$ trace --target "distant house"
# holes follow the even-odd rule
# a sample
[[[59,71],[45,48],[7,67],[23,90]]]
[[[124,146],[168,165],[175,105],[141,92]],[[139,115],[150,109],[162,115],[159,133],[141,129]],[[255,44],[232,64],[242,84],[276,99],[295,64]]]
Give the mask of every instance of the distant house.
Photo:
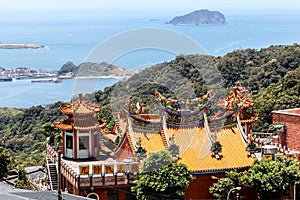
[[[278,136],[273,139],[274,143],[279,143],[281,146],[291,150],[292,151],[296,151],[300,152],[300,142],[299,144],[300,138],[300,108],[296,108],[294,109],[290,109],[274,111],[272,113],[273,120],[273,124],[275,124],[278,129]]]

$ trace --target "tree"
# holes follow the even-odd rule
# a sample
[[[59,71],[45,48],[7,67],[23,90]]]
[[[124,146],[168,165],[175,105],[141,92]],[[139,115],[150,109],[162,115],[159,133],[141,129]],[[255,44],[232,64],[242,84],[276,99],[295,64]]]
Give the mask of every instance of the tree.
[[[37,189],[29,180],[27,176],[27,174],[25,170],[23,169],[25,168],[19,167],[18,172],[18,178],[15,182],[15,187],[21,189],[33,190],[37,190]]]
[[[58,142],[59,141],[61,140],[61,132],[55,127],[53,123],[45,123],[42,127],[42,131],[45,136],[49,137],[49,143],[50,145],[54,145],[55,141],[56,138]]]
[[[9,152],[5,149],[1,147],[0,148],[0,179],[8,172],[10,164],[11,164],[11,160]]]
[[[218,179],[220,180],[216,183],[214,183],[212,187],[209,188],[211,194],[212,192],[214,196],[218,199],[226,199],[230,189],[238,187],[247,187],[248,185],[249,180],[248,179],[248,171],[246,171],[242,173],[240,173],[236,171],[228,171],[230,172],[226,172],[226,177],[224,178]],[[234,189],[231,193],[233,197],[236,191]]]
[[[300,179],[300,175],[299,168],[296,161],[282,157],[277,157],[275,161],[268,159],[263,159],[259,162],[257,162],[252,166],[250,170],[251,176],[251,184],[256,190],[261,199],[279,199],[281,196],[289,194],[291,185],[293,185],[296,181]]]
[[[210,192],[219,199],[225,198],[230,189],[238,186],[243,188],[248,187],[253,187],[256,191],[259,198],[265,200],[271,199],[274,200],[279,199],[283,196],[289,194],[290,188],[294,183],[300,179],[300,175],[299,168],[296,161],[281,156],[277,157],[275,161],[268,159],[264,159],[255,162],[249,170],[242,172],[228,172],[225,178],[222,178],[210,188]]]
[[[186,165],[173,160],[171,154],[166,151],[161,151],[157,153],[151,153],[149,157],[145,159],[144,163],[144,167],[141,175],[138,181],[136,181],[136,186],[132,187],[132,191],[136,193],[138,199],[146,200],[159,199],[184,199],[184,190],[189,184],[189,182],[192,176]]]

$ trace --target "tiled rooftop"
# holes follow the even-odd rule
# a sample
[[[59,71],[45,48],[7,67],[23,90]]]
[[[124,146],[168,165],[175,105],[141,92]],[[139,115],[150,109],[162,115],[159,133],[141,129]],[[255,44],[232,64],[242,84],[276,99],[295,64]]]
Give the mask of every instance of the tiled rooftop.
[[[139,138],[141,139],[141,144],[144,149],[148,152],[146,153],[153,152],[157,152],[161,150],[165,149],[165,148],[162,137],[161,137],[160,133],[148,133],[134,132],[134,138],[136,142],[140,139]]]
[[[232,128],[223,129],[218,135],[218,139],[222,146],[222,151],[221,155],[224,156],[219,160],[213,157],[210,152],[210,145],[205,132],[204,128],[197,128],[197,129],[184,132],[178,132],[177,137],[175,134],[175,143],[179,146],[180,152],[181,161],[190,167],[188,168],[193,171],[213,171],[235,169],[247,167],[251,165],[253,161],[252,157],[248,157],[248,153],[245,151],[246,147],[241,138],[236,128]]]

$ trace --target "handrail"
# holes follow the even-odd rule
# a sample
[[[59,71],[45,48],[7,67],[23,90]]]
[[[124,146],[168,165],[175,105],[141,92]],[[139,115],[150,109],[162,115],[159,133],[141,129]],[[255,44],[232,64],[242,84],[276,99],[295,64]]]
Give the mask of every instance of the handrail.
[[[50,189],[53,190],[52,180],[51,177],[49,165],[48,158],[46,155],[46,162],[48,174],[50,185]]]

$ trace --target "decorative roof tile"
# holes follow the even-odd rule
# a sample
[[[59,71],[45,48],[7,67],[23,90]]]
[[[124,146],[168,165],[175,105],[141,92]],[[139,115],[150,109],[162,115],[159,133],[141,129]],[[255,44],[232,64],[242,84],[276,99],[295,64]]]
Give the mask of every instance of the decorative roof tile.
[[[162,138],[160,133],[150,133],[134,132],[134,140],[137,141],[138,141],[140,137],[141,141],[141,145],[147,152],[148,153],[153,152],[157,152],[161,150],[165,149],[165,146],[163,142],[163,138]]]
[[[201,127],[197,128],[189,128],[189,130],[179,130],[175,136],[175,142],[179,147],[179,157],[182,159],[179,161],[187,165],[188,165],[189,169],[194,172],[214,171],[236,169],[248,167],[253,163],[253,158],[249,157],[245,149],[245,144],[244,144],[236,127],[232,128],[223,129],[218,135],[218,140],[222,146],[222,159],[215,159],[210,152],[210,146],[208,141],[206,137],[205,130]]]
[[[100,112],[101,108],[100,106],[92,104],[87,102],[82,99],[82,94],[80,93],[78,99],[70,104],[68,104],[64,107],[61,107],[60,110],[63,113],[68,115],[75,114],[91,114],[95,113]]]

